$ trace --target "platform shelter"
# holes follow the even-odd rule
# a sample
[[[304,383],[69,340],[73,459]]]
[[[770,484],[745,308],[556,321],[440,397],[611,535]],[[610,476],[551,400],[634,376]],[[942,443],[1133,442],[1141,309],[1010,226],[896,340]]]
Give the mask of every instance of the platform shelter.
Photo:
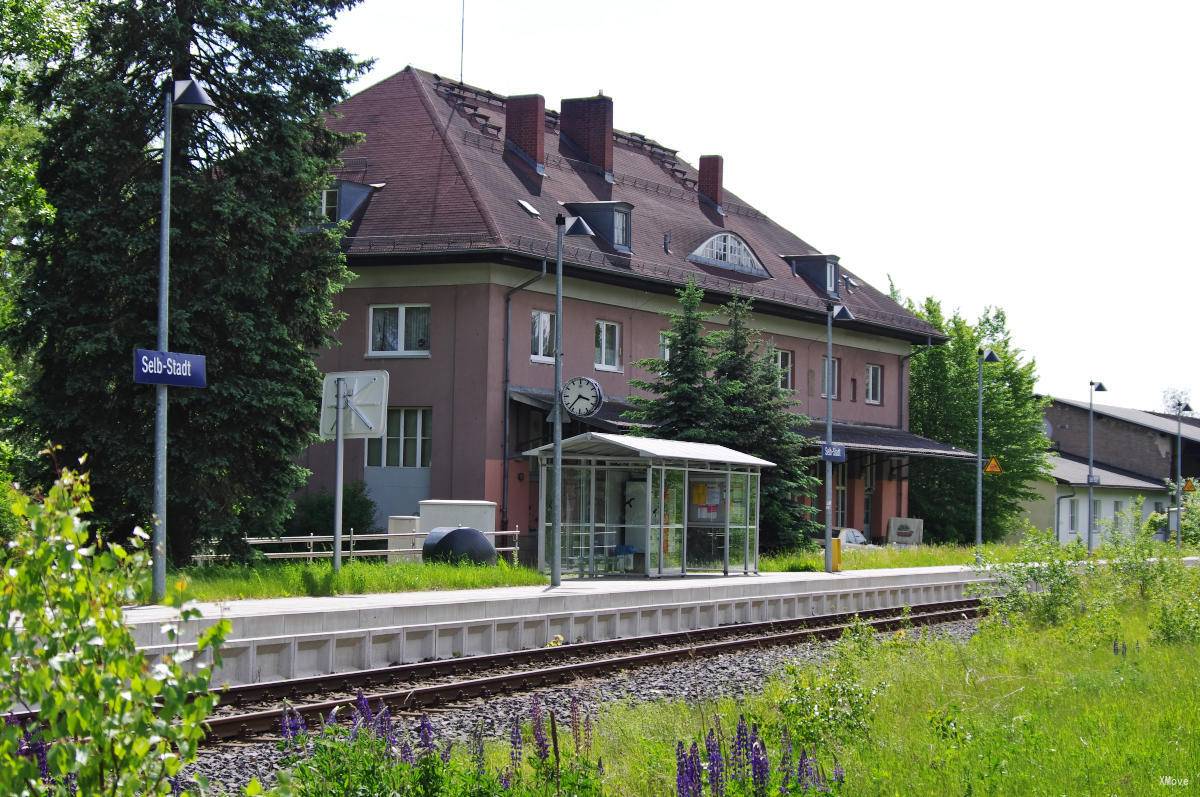
[[[741,574],[758,573],[760,470],[775,464],[722,446],[607,433],[589,432],[563,440],[561,563],[563,576],[678,576],[691,573]],[[546,445],[525,453],[537,459],[540,478],[538,548],[539,569],[550,569],[553,504],[553,445]]]

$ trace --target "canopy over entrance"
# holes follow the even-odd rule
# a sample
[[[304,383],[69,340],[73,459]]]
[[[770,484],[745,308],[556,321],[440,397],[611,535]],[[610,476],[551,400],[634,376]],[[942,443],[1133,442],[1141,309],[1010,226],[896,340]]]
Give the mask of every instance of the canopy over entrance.
[[[583,577],[607,575],[671,576],[692,573],[757,573],[758,553],[759,471],[775,463],[718,445],[593,432],[563,440],[561,558],[563,574]],[[546,570],[551,552],[553,445],[546,445],[525,453],[538,459],[540,480],[538,566]]]

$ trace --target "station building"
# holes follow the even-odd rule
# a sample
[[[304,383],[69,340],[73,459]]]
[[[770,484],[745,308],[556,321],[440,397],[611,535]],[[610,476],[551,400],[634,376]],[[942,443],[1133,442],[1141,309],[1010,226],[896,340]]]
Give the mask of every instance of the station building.
[[[523,530],[522,550],[536,550],[539,475],[536,461],[524,454],[548,442],[553,385],[555,217],[560,213],[584,218],[595,235],[567,238],[564,262],[564,377],[589,376],[601,385],[606,403],[588,420],[568,417],[563,436],[628,430],[623,415],[640,359],[665,355],[663,334],[679,288],[692,278],[704,289],[720,326],[720,304],[736,293],[754,300],[754,323],[777,350],[784,373],[782,384],[821,435],[824,410],[825,309],[832,297],[850,309],[855,320],[834,325],[834,439],[847,445],[850,460],[836,467],[835,527],[855,527],[876,541],[885,535],[889,518],[908,516],[907,466],[911,456],[970,458],[974,455],[908,432],[908,358],[914,346],[944,342],[938,332],[839,263],[768,218],[724,186],[722,157],[703,156],[697,169],[648,136],[613,129],[613,98],[602,95],[564,100],[556,112],[538,95],[504,96],[409,67],[346,100],[330,115],[330,127],[363,135],[362,142],[348,149],[320,208],[326,220],[349,222],[344,246],[355,278],[337,301],[346,318],[336,333],[340,344],[318,354],[322,371],[387,369],[392,387],[386,440],[347,443],[346,479],[363,478],[377,507],[380,526],[391,515],[412,515],[423,498],[496,501],[500,528]],[[308,489],[333,487],[334,445],[313,445],[302,462],[314,472]]]

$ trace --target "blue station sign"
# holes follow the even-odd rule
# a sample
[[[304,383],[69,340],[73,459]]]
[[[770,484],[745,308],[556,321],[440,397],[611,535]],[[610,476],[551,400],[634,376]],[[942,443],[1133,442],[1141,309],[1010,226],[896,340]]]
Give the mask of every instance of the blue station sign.
[[[847,460],[846,448],[843,444],[831,443],[821,443],[821,461],[844,462]]]
[[[203,355],[140,349],[134,349],[134,382],[141,384],[163,384],[168,386],[206,388],[206,359]]]

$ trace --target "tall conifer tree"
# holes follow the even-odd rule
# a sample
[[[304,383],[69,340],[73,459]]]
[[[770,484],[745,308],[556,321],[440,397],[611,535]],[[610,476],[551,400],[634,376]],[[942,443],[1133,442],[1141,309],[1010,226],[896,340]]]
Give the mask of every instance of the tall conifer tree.
[[[705,333],[704,323],[712,313],[702,310],[704,293],[693,280],[678,291],[679,309],[669,314],[669,329],[665,336],[670,355],[665,359],[653,358],[639,361],[636,366],[658,377],[649,380],[630,379],[632,387],[651,393],[651,397],[633,395],[629,399],[634,408],[626,414],[627,419],[645,426],[633,432],[661,438],[697,442],[713,442],[712,426],[721,411],[721,403],[712,378],[713,358]]]
[[[345,85],[365,68],[347,52],[315,45],[334,16],[358,0],[179,0],[157,3],[116,0],[97,4],[75,54],[33,82],[28,100],[50,117],[40,146],[38,178],[55,215],[31,220],[27,233],[32,265],[18,297],[10,342],[36,364],[25,407],[27,435],[60,443],[71,458],[88,452],[99,521],[118,534],[151,520],[154,389],[131,383],[131,351],[155,342],[163,91],[169,80],[191,76],[205,84],[218,109],[211,115],[174,114],[170,318],[171,349],[208,355],[209,388],[200,390],[172,389],[169,422],[169,556],[179,563],[207,540],[228,551],[245,535],[276,532],[291,512],[291,495],[305,479],[296,459],[314,437],[320,382],[312,353],[331,342],[330,332],[339,320],[332,298],[349,277],[336,230],[313,227],[315,201],[349,138],[326,129],[320,114],[345,97]]]
[[[774,348],[763,348],[760,332],[749,325],[752,308],[750,300],[735,298],[724,306],[729,319],[727,328],[713,334],[715,351],[714,380],[719,390],[722,408],[714,424],[714,441],[775,463],[775,467],[762,470],[760,486],[760,545],[765,550],[776,550],[794,547],[806,541],[806,532],[815,527],[811,519],[814,509],[812,500],[819,482],[812,469],[815,458],[805,454],[805,447],[814,445],[797,430],[808,425],[808,417],[793,411],[796,403],[787,391],[781,389],[782,374]]]

